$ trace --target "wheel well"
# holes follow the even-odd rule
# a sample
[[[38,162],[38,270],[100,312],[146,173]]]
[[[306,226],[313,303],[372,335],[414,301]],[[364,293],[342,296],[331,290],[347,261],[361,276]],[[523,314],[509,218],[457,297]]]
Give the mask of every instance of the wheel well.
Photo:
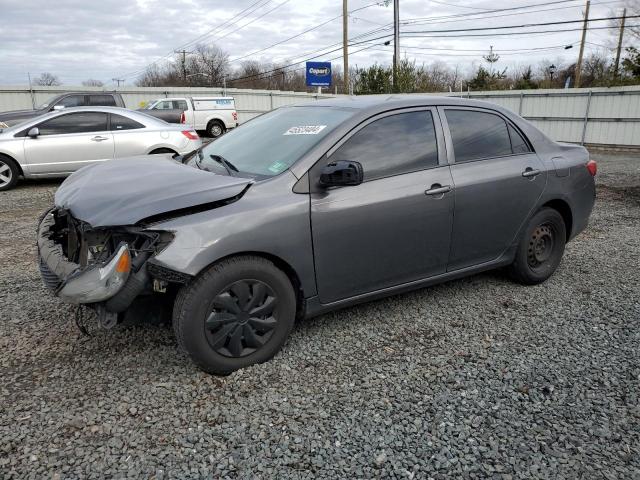
[[[153,150],[149,153],[150,155],[154,154],[169,153],[173,154],[177,154],[177,152],[169,148],[158,148]]]
[[[220,124],[223,128],[227,128],[226,127],[224,123],[221,119],[215,118],[213,119],[211,119],[208,121],[206,129],[209,130],[211,124],[216,123]]]
[[[285,273],[293,285],[296,295],[296,318],[301,319],[304,315],[305,311],[304,292],[299,278],[295,270],[285,261],[279,257],[268,253],[263,252],[247,251],[248,252],[235,253],[219,259],[214,262],[209,267],[222,261],[231,258],[246,256],[254,256],[261,257],[270,261],[279,269]]]
[[[10,156],[2,153],[0,153],[0,157],[4,157],[5,158],[13,161],[16,165],[19,171],[20,175],[24,177],[24,172],[20,163]]]
[[[572,216],[572,212],[569,204],[565,201],[560,199],[556,199],[548,202],[542,206],[547,207],[555,209],[562,217],[564,221],[566,228],[566,241],[568,241],[571,236],[573,220]]]

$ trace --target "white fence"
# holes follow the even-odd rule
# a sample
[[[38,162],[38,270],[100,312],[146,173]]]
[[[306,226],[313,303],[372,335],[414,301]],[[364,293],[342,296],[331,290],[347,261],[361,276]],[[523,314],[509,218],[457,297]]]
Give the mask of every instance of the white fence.
[[[593,145],[640,148],[640,87],[617,87],[611,88],[478,92],[446,93],[437,95],[452,95],[484,100],[504,106],[526,118],[555,140]],[[272,109],[289,104],[331,97],[335,95],[292,92],[235,89],[227,89],[226,94],[235,97],[240,123]],[[28,108],[43,103],[50,97],[66,91],[101,91],[101,88],[79,87],[36,87],[31,91],[25,86],[10,87],[0,86],[0,111]],[[224,90],[217,88],[166,88],[126,87],[119,90],[128,108],[139,108],[141,103],[158,97],[191,95],[198,96],[222,95]]]
[[[628,87],[580,89],[507,91],[487,92],[466,92],[454,95],[484,100],[501,105],[517,113],[529,120],[554,140],[583,144],[622,147],[640,147],[640,87]]]
[[[141,108],[142,104],[150,100],[163,97],[198,96],[220,96],[226,94],[235,98],[240,123],[241,123],[272,109],[291,104],[314,100],[321,98],[329,98],[334,95],[322,94],[313,94],[302,92],[271,91],[259,90],[237,89],[203,88],[159,87],[126,87],[117,90],[122,96],[127,107],[133,109]],[[29,109],[42,104],[55,95],[71,91],[102,91],[102,88],[86,87],[35,87],[30,91],[28,87],[20,86],[12,87],[0,86],[0,111],[23,109]]]

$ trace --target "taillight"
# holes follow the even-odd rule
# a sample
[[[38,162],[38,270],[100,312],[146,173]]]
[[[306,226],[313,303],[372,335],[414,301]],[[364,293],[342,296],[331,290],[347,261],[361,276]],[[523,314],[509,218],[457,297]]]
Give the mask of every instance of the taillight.
[[[195,131],[191,130],[186,130],[181,132],[184,136],[191,140],[197,140],[200,138],[199,137]]]
[[[181,114],[180,118],[180,122],[181,124],[185,124],[186,122],[186,116],[184,110]]]
[[[593,160],[589,160],[586,165],[587,170],[588,170],[591,175],[591,176],[595,176],[597,173],[597,163]]]
[[[237,121],[237,112],[235,111],[233,112],[232,113],[232,117],[234,121]]]

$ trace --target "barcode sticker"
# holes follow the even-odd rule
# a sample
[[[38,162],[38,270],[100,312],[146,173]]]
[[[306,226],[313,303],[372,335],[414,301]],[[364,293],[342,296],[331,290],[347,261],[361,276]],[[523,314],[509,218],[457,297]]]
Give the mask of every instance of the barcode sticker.
[[[298,126],[289,128],[283,135],[315,135],[321,132],[327,125],[308,125],[306,126]]]

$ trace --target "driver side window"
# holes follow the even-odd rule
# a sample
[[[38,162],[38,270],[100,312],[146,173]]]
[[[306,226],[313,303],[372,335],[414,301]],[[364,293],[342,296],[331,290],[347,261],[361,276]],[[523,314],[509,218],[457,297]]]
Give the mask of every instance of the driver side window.
[[[42,123],[37,126],[41,135],[51,135],[96,132],[107,131],[107,114],[99,112],[79,112],[58,116]]]
[[[84,101],[84,95],[71,95],[64,98],[58,102],[55,106],[62,106],[66,108],[74,107],[79,106],[84,106],[85,102]]]
[[[438,166],[438,155],[436,133],[432,115],[430,111],[416,111],[391,115],[378,119],[367,125],[352,136],[329,157],[331,162],[341,160],[356,161],[362,164],[364,173],[364,182],[372,180],[432,168]]]

